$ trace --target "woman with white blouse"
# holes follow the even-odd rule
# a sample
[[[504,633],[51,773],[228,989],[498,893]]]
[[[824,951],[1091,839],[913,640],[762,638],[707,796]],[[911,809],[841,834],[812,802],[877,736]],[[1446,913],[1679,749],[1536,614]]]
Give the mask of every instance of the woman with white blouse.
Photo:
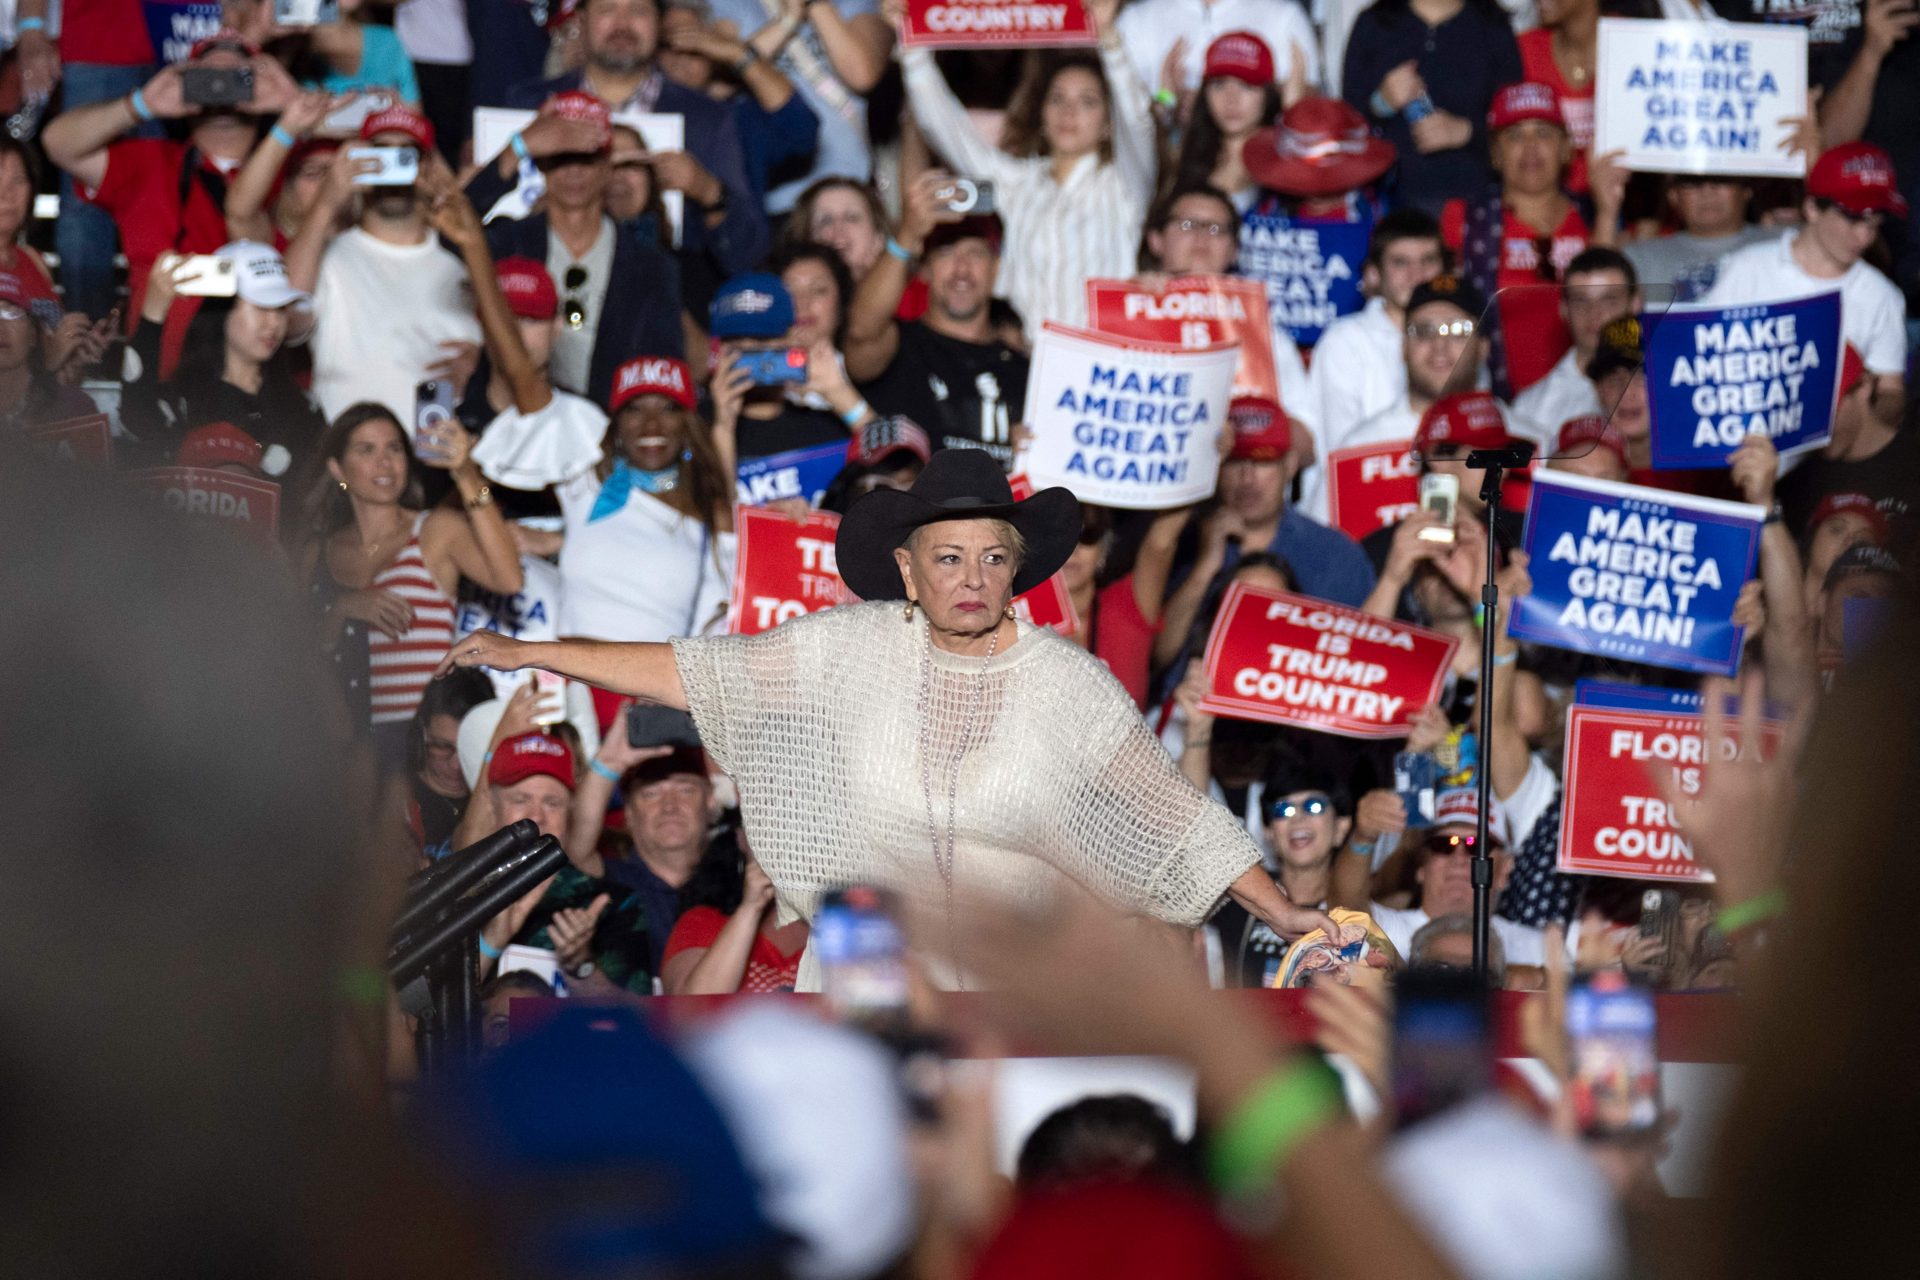
[[[1141,227],[1156,179],[1155,138],[1148,93],[1134,72],[1113,23],[1119,0],[1089,0],[1087,10],[1100,34],[1099,58],[1076,54],[1052,56],[1038,80],[1025,83],[1008,110],[1000,148],[981,140],[927,48],[906,48],[900,53],[908,102],[922,133],[953,169],[971,180],[993,183],[995,208],[1006,228],[997,291],[1017,308],[1031,340],[1047,320],[1083,327],[1087,318],[1085,289],[1088,278],[1130,278]]]

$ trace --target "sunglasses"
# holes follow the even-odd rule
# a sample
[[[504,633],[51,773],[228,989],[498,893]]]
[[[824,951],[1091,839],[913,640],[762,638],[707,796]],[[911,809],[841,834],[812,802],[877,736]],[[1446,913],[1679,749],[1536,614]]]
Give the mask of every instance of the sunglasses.
[[[1471,835],[1445,835],[1435,834],[1427,837],[1423,847],[1430,856],[1446,857],[1458,854],[1470,855],[1474,853],[1477,836]],[[1490,852],[1497,853],[1502,849],[1501,841],[1489,836]]]
[[[1311,793],[1300,800],[1284,799],[1275,802],[1267,808],[1268,822],[1290,820],[1302,816],[1321,816],[1332,811],[1332,799],[1323,793]]]
[[[1443,338],[1471,338],[1477,330],[1476,321],[1469,319],[1461,319],[1456,321],[1411,323],[1406,326],[1406,336],[1416,340],[1433,340]]]
[[[563,302],[563,315],[570,329],[577,331],[584,326],[586,315],[584,300],[578,294],[587,284],[589,277],[585,267],[576,264],[567,269],[563,277],[563,285],[570,295]]]

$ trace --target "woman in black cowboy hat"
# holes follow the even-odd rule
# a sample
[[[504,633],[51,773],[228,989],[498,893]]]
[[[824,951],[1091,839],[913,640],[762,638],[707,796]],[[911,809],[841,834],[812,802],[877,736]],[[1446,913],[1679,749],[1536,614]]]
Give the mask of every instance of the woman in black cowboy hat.
[[[480,632],[456,643],[446,666],[541,667],[606,689],[691,710],[711,759],[735,779],[756,858],[774,882],[781,922],[813,917],[826,892],[851,883],[879,883],[946,917],[953,952],[964,966],[966,942],[955,920],[955,886],[1045,907],[1065,877],[1134,912],[1188,928],[1200,924],[1228,893],[1287,937],[1326,924],[1322,913],[1289,903],[1259,867],[1259,851],[1241,824],[1179,777],[1126,694],[1095,657],[1050,632],[1015,621],[1010,602],[1057,571],[1077,543],[1081,515],[1070,491],[1055,487],[1016,503],[996,461],[978,450],[937,453],[910,491],[877,490],[856,502],[840,526],[836,556],[843,581],[867,602],[810,614],[754,637],[695,637],[664,644],[529,643]],[[817,989],[820,972],[810,947],[799,972],[801,990]]]

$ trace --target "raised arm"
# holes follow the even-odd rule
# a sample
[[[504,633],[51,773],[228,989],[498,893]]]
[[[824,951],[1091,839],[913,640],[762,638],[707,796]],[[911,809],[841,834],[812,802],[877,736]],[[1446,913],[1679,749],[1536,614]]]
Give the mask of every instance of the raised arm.
[[[498,279],[495,262],[479,217],[467,195],[455,184],[451,173],[437,157],[423,176],[423,186],[430,200],[429,218],[437,232],[459,252],[467,268],[488,354],[513,391],[516,409],[523,414],[537,413],[551,402],[554,396],[547,375],[532,362]]]
[[[1812,708],[1819,694],[1818,664],[1803,585],[1803,567],[1798,548],[1783,521],[1770,516],[1762,531],[1759,570],[1767,617],[1761,639],[1768,698],[1791,709]],[[1778,453],[1766,435],[1750,435],[1731,458],[1731,475],[1747,502],[1769,508],[1773,506]]]
[[[893,29],[878,14],[864,13],[849,19],[841,16],[833,3],[816,0],[784,0],[789,7],[797,8],[813,25],[835,73],[854,92],[865,96],[875,88],[886,71],[894,40]]]
[[[302,92],[280,117],[275,128],[262,136],[228,186],[224,209],[230,237],[272,243],[274,226],[265,206],[294,145],[308,136],[324,119],[336,100],[325,92]]]
[[[856,382],[869,381],[885,372],[898,350],[897,308],[913,276],[913,264],[888,251],[879,257],[857,289],[850,312],[844,352],[848,376]],[[945,170],[928,170],[912,180],[905,191],[901,221],[894,241],[914,260],[921,258],[927,238],[938,224],[956,222],[960,218],[935,193],[955,180]]]
[[[534,642],[514,640],[491,632],[476,632],[457,641],[436,672],[441,676],[459,667],[486,666],[503,672],[536,667],[616,693],[685,710],[687,701],[671,645],[663,642],[628,643],[588,640]]]
[[[1141,82],[1122,42],[1116,18],[1120,0],[1091,0],[1087,7],[1100,33],[1100,53],[1107,82],[1115,162],[1130,189],[1144,203],[1152,197],[1158,170],[1155,129],[1149,91]]]
[[[903,80],[912,114],[924,135],[943,158],[971,177],[998,181],[1015,169],[1017,162],[979,137],[963,105],[953,94],[930,51],[920,46],[901,50]]]

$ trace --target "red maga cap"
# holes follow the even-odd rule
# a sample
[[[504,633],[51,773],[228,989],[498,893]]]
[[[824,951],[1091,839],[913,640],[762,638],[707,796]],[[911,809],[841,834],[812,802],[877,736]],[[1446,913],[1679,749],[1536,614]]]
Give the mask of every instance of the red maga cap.
[[[1228,460],[1272,461],[1285,457],[1291,451],[1291,427],[1280,405],[1266,398],[1250,396],[1233,397],[1229,407],[1228,418],[1234,432],[1234,439]]]
[[[573,753],[564,740],[540,731],[534,731],[510,738],[496,749],[488,770],[488,782],[497,786],[511,786],[533,775],[545,775],[560,781],[570,792],[576,786]]]
[[[1551,87],[1537,82],[1523,81],[1503,87],[1495,94],[1487,119],[1489,129],[1494,132],[1531,120],[1545,121],[1565,130],[1566,125],[1557,94]]]
[[[1224,34],[1214,40],[1207,48],[1204,62],[1203,79],[1222,77],[1235,79],[1255,87],[1263,87],[1275,83],[1275,64],[1273,54],[1266,42],[1250,31],[1240,30]]]
[[[1618,433],[1611,429],[1606,418],[1599,415],[1583,415],[1568,420],[1559,429],[1555,452],[1564,456],[1578,456],[1593,447],[1605,448],[1616,455],[1623,464],[1630,467],[1625,446]]]
[[[1831,518],[1845,514],[1859,515],[1869,522],[1874,532],[1874,545],[1884,547],[1890,538],[1891,529],[1886,514],[1871,496],[1859,492],[1830,493],[1818,503],[1812,512],[1808,525],[1809,533]]]
[[[1449,395],[1432,405],[1420,419],[1415,439],[1415,451],[1423,454],[1436,444],[1452,444],[1471,449],[1492,449],[1504,447],[1512,442],[1497,401],[1490,393],[1476,390]]]
[[[695,401],[689,366],[681,359],[659,356],[641,356],[627,361],[617,368],[609,406],[610,412],[616,413],[628,402],[640,396],[652,394],[664,396],[688,410],[694,409]]]
[[[1871,143],[1857,141],[1837,146],[1822,153],[1806,178],[1806,191],[1812,198],[1829,201],[1854,214],[1878,211],[1904,217],[1908,211],[1908,202],[1899,188],[1894,164],[1886,151]]]
[[[496,262],[496,274],[511,311],[518,318],[540,321],[551,320],[558,311],[558,296],[554,281],[543,263],[525,256],[508,256]]]
[[[359,133],[360,140],[369,141],[383,133],[397,132],[405,134],[423,151],[431,150],[435,142],[435,132],[431,121],[420,112],[404,104],[396,104],[370,115],[362,124]]]
[[[598,126],[601,141],[599,151],[611,151],[611,112],[605,103],[594,94],[581,90],[570,90],[553,95],[541,106],[541,113],[573,121],[588,123]]]
[[[257,470],[261,470],[264,453],[263,447],[252,435],[230,423],[222,421],[200,426],[183,436],[176,453],[175,464],[182,467],[207,468],[235,464]]]
[[[912,454],[923,464],[929,461],[932,451],[930,439],[919,425],[903,414],[876,419],[854,434],[849,444],[846,462],[853,464],[872,465],[893,454],[903,452]]]

